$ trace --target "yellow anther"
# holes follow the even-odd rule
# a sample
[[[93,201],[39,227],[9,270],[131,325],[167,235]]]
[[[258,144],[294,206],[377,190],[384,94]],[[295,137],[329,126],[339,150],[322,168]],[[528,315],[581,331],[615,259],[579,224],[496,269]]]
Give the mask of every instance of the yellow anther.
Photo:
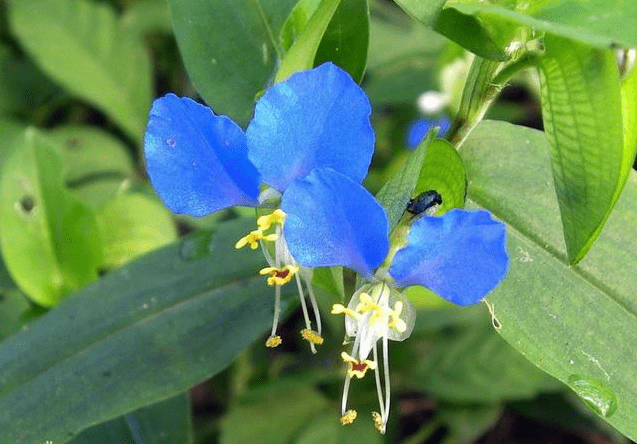
[[[392,320],[388,323],[388,327],[394,328],[397,331],[401,333],[406,332],[407,326],[404,320],[400,319],[400,314],[403,308],[403,304],[401,301],[397,301],[392,312],[391,311],[391,316]]]
[[[267,281],[268,285],[283,285],[289,282],[294,276],[298,271],[298,267],[290,265],[286,265],[285,267],[281,268],[272,267],[268,267],[261,269],[259,273],[263,275],[271,274]]]
[[[357,412],[354,410],[349,410],[341,417],[340,421],[342,425],[348,425],[353,423],[357,416]]]
[[[341,304],[334,304],[332,307],[331,314],[344,314],[353,318],[360,321],[361,315],[357,313]]]
[[[303,329],[301,332],[302,337],[309,342],[313,344],[321,345],[324,341],[324,338],[314,331],[309,329]]]
[[[274,335],[269,337],[265,344],[267,346],[265,347],[274,348],[278,346],[282,343],[280,336],[276,335]]]
[[[372,417],[375,427],[379,432],[383,433],[383,425],[382,416],[377,412],[372,412]]]
[[[259,245],[257,240],[263,239],[263,235],[261,230],[254,230],[247,235],[243,237],[236,242],[235,247],[237,249],[243,248],[245,245],[249,244],[251,249],[257,249]]]
[[[285,220],[286,214],[282,210],[278,209],[271,214],[262,216],[257,219],[257,224],[260,230],[264,231],[270,228],[272,224],[283,224]]]
[[[366,360],[361,361],[354,358],[345,352],[342,352],[341,355],[342,359],[349,365],[348,374],[351,377],[356,377],[359,379],[363,378],[367,370],[370,369],[374,370],[376,368],[376,364],[374,361]]]

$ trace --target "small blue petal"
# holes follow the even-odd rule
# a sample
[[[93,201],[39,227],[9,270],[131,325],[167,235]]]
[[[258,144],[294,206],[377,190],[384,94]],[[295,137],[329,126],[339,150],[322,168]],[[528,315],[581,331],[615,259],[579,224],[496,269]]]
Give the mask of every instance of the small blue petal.
[[[281,208],[287,215],[284,227],[284,237],[293,256],[300,264],[309,267],[344,265],[368,277],[382,263],[388,251],[388,221],[384,210],[366,189],[346,176],[331,169],[315,169],[304,179],[298,179],[291,183],[282,197]]]
[[[367,173],[373,151],[374,135],[370,121],[371,107],[368,99],[364,92],[346,72],[331,63],[326,63],[314,69],[294,74],[286,80],[269,88],[257,103],[254,117],[247,130],[249,157],[261,174],[264,182],[283,192],[293,179],[305,177],[313,168],[329,167],[346,175],[356,182],[361,182]]]
[[[407,133],[407,147],[414,148],[422,141],[431,128],[436,127],[440,127],[437,137],[443,137],[450,128],[451,124],[450,120],[446,117],[443,116],[435,120],[430,120],[423,118],[416,119],[410,124]]]
[[[506,228],[503,223],[493,220],[487,211],[467,211],[455,209],[439,217],[425,217],[416,221],[411,228],[408,245],[396,253],[389,273],[400,286],[422,285],[449,301],[458,305],[468,305],[479,301],[495,288],[504,277],[507,271],[509,259],[506,250]]]
[[[210,109],[187,98],[180,98],[171,93],[164,97],[155,100],[151,109],[145,139],[145,150],[147,171],[154,188],[171,211],[178,214],[184,213],[194,216],[203,216],[227,207],[238,205],[256,206],[260,182],[259,173],[247,157],[246,137],[241,128],[226,116],[216,116]]]

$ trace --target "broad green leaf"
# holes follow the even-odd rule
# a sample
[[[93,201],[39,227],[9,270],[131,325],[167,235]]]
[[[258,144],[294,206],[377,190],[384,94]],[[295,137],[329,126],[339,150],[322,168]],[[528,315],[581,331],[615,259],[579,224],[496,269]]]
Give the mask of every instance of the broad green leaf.
[[[342,0],[322,0],[304,27],[292,46],[287,52],[281,61],[281,63],[277,70],[274,81],[276,83],[280,82],[286,79],[295,72],[310,69],[314,66],[315,58],[323,37],[329,25]]]
[[[204,100],[218,114],[228,115],[242,126],[247,125],[253,113],[255,96],[267,86],[283,53],[278,37],[281,27],[297,0],[214,0],[169,0],[175,34],[189,77]]]
[[[436,310],[428,312],[418,312],[414,333],[405,344],[411,351],[401,358],[411,363],[412,370],[405,376],[409,381],[409,385],[433,394],[441,401],[462,404],[495,404],[510,400],[531,398],[541,392],[560,390],[563,386],[557,381],[539,370],[508,344],[493,330],[486,307],[477,306],[471,309],[452,307],[450,311],[471,311],[472,316],[455,317],[453,313]],[[438,318],[448,316],[448,321],[441,330],[440,324],[435,330],[430,324],[431,318]],[[391,358],[398,368],[402,367],[400,357],[396,359]],[[422,333],[427,327],[432,328],[427,335]]]
[[[8,119],[0,118],[0,133],[2,136],[0,139],[0,179],[2,176],[2,167],[14,150],[20,148],[24,134],[25,127],[24,124]]]
[[[34,0],[27,2],[19,0],[10,0],[9,5],[9,19],[15,35],[24,48],[50,77],[74,94],[98,107],[122,127],[133,140],[140,143],[145,129],[151,98],[151,69],[147,52],[137,35],[126,30],[112,8],[106,3],[91,2],[87,0]]]
[[[637,28],[625,24],[637,21],[637,3],[618,0],[565,0],[531,1],[518,0],[513,2],[491,2],[457,0],[447,2],[445,11],[455,10],[465,21],[470,17],[481,23],[481,30],[492,38],[496,37],[491,28],[503,22],[532,29],[536,34],[542,31],[599,48],[607,48],[619,46],[632,47],[637,46]]]
[[[429,190],[435,190],[442,196],[443,200],[442,205],[440,205],[439,212],[442,213],[454,208],[463,208],[465,201],[467,182],[465,168],[461,157],[452,145],[444,139],[436,139],[430,143],[427,148],[416,187],[413,194],[416,196],[422,192]]]
[[[365,72],[369,41],[369,15],[368,0],[341,0],[339,5],[323,36],[315,57],[314,64],[318,65],[327,61],[332,61],[349,73],[356,82],[360,83]]]
[[[87,444],[106,443],[129,444],[188,444],[192,442],[191,424],[190,401],[187,394],[181,394],[172,398],[142,408],[110,421],[89,428],[69,442],[73,444]]]
[[[464,158],[469,180],[469,198],[489,210],[508,224],[508,249],[511,260],[508,275],[487,299],[500,335],[534,364],[569,386],[609,423],[634,441],[637,437],[637,374],[634,370],[634,341],[630,338],[637,338],[637,297],[634,290],[637,285],[637,241],[633,235],[637,226],[637,174],[631,173],[625,190],[599,238],[586,257],[576,266],[569,266],[563,244],[558,208],[553,189],[548,143],[544,133],[504,123],[485,121],[476,127],[459,152]]]
[[[414,195],[423,163],[428,147],[436,137],[437,131],[430,131],[418,146],[411,157],[404,165],[401,171],[393,175],[392,177],[377,194],[376,197],[386,210],[389,222],[390,231],[397,224],[404,212],[410,200]]]
[[[250,393],[236,403],[229,411],[222,421],[220,444],[237,444],[250,443],[275,444],[289,442],[317,413],[328,405],[328,401],[315,389],[308,385],[294,379],[281,381],[269,385]],[[336,413],[333,420],[338,424],[338,417]]]
[[[128,149],[121,141],[103,130],[92,127],[84,127],[60,126],[46,133],[55,144],[55,148],[62,161],[64,179],[72,189],[100,179],[111,178],[118,178],[122,180],[135,174],[134,164]]]
[[[611,50],[599,50],[562,38],[547,36],[544,43],[546,53],[539,59],[544,127],[550,144],[554,180],[560,208],[569,261],[576,263],[583,258],[599,234],[622,190],[634,157],[634,145],[624,149],[620,86],[616,58]]]
[[[0,443],[39,442],[46,438],[58,444],[67,442],[84,429],[178,394],[227,367],[234,358],[272,325],[273,290],[257,272],[265,264],[262,255],[252,250],[235,250],[235,241],[255,226],[252,220],[232,220],[221,225],[215,234],[201,233],[142,258],[102,277],[100,281],[68,298],[28,327],[0,343]],[[283,290],[284,303],[296,289],[285,286]]]
[[[105,205],[97,215],[97,219],[104,246],[104,265],[109,268],[123,264],[141,255],[165,245],[175,240],[177,236],[176,230],[171,215],[165,207],[157,201],[139,193],[128,193],[120,195],[115,199]]]
[[[0,242],[5,263],[16,283],[31,299],[41,305],[50,306],[54,305],[67,295],[97,278],[97,270],[101,263],[102,247],[96,222],[92,213],[65,188],[61,172],[62,167],[59,158],[46,139],[31,128],[24,133],[20,149],[15,149],[4,165],[0,180]]]

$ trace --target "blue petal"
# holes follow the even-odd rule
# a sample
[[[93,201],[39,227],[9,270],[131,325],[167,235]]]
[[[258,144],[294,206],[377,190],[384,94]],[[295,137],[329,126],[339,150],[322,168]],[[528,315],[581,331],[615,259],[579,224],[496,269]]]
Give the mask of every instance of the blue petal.
[[[330,63],[326,63],[314,69],[294,74],[285,81],[270,87],[257,103],[254,117],[247,130],[249,157],[262,175],[263,181],[283,192],[293,179],[305,177],[313,168],[329,167],[346,175],[356,182],[361,182],[367,173],[373,151],[374,135],[369,119],[371,108],[365,93],[345,71]]]
[[[413,121],[409,126],[407,133],[407,141],[406,143],[408,147],[413,148],[417,146],[424,138],[431,128],[436,127],[440,127],[437,137],[443,137],[450,128],[451,124],[450,120],[446,117],[443,116],[435,120],[431,120],[424,118],[420,118]]]
[[[257,206],[260,180],[259,173],[247,157],[246,137],[241,128],[226,116],[216,116],[210,109],[187,98],[179,98],[171,93],[164,97],[155,100],[151,109],[145,139],[145,150],[147,171],[154,188],[173,213],[201,216],[235,205]]]
[[[315,169],[304,179],[298,179],[292,182],[282,197],[281,208],[287,215],[284,227],[284,237],[293,256],[300,264],[309,267],[344,265],[368,277],[382,263],[388,251],[388,221],[384,210],[367,190],[346,176],[331,169]]]
[[[479,301],[498,285],[505,276],[509,262],[505,242],[506,229],[503,223],[493,220],[487,211],[466,211],[455,209],[440,217],[425,217],[416,221],[411,228],[408,245],[396,253],[389,272],[399,286],[423,285],[450,302],[460,305],[468,305]]]

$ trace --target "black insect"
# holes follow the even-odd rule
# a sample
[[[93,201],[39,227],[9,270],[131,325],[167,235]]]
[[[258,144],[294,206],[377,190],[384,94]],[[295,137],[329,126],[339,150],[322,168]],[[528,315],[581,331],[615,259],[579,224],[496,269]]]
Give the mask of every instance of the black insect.
[[[420,215],[424,213],[429,214],[433,214],[437,206],[442,204],[442,197],[436,190],[429,190],[419,194],[419,195],[409,201],[406,210],[414,216]]]

